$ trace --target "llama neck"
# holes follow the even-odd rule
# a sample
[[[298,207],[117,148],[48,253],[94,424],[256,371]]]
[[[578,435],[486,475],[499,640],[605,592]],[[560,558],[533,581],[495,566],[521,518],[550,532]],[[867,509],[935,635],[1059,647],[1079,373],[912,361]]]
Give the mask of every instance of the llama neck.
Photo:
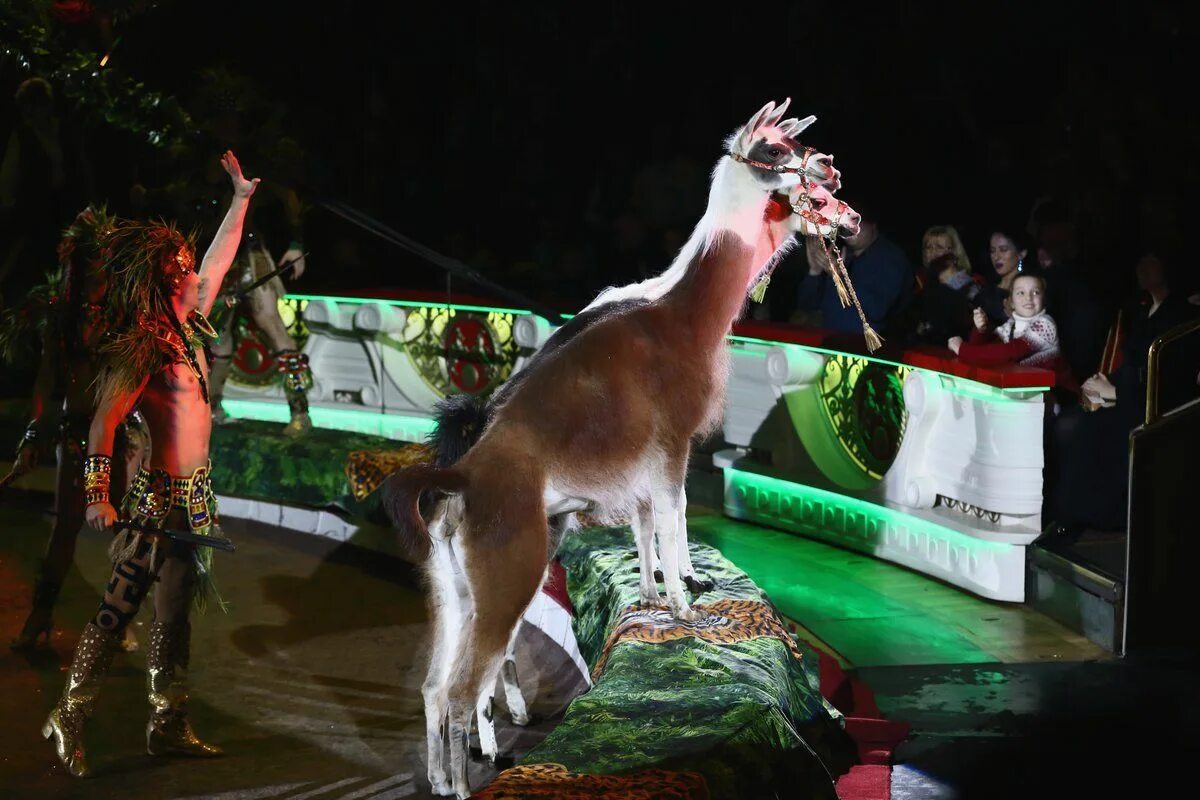
[[[710,348],[719,347],[744,306],[748,290],[760,272],[776,255],[782,240],[786,239],[777,228],[763,221],[768,195],[747,170],[726,157],[719,163],[715,172],[707,211],[697,231],[704,239],[692,257],[684,275],[665,297],[664,307],[679,317],[678,326],[697,347]]]

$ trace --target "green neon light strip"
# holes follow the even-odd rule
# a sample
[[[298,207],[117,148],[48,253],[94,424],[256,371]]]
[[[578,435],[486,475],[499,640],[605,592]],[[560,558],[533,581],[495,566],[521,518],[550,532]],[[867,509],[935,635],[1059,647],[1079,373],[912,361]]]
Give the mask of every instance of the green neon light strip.
[[[429,418],[408,415],[386,414],[368,410],[328,408],[313,406],[309,411],[314,427],[369,434],[399,441],[422,441],[435,428],[435,421]],[[231,417],[281,423],[287,423],[291,416],[285,401],[233,399],[227,398],[222,401],[226,413]]]
[[[913,531],[931,534],[952,544],[976,551],[1010,552],[1014,545],[980,539],[937,523],[861,499],[782,479],[726,467],[732,487],[757,488],[796,501],[810,500],[818,502],[825,508],[835,508],[844,512],[856,514],[891,525],[905,527]],[[799,529],[810,528],[801,519],[770,515],[770,519],[785,523],[792,523]],[[762,513],[748,504],[746,509],[752,516],[762,518]],[[836,533],[825,531],[824,536],[837,540],[845,538]],[[851,547],[856,545],[845,536]]]
[[[1013,394],[1040,393],[1050,391],[1050,387],[1030,387],[1000,388],[968,379],[874,356],[867,356],[824,348],[791,343],[758,339],[750,337],[731,335],[729,339],[735,342],[771,346],[790,347],[830,355],[839,355],[862,359],[896,367],[903,367],[952,381],[954,386],[946,386],[944,379],[942,384],[947,390],[981,398],[987,397],[994,398],[994,393]]]
[[[295,294],[288,293],[286,299],[313,301],[324,300],[344,304],[358,305],[370,303],[379,303],[392,306],[405,307],[414,307],[447,308],[455,310],[491,313],[502,313],[516,315],[528,315],[532,313],[526,310],[503,308],[416,301],[392,300],[383,299]]]

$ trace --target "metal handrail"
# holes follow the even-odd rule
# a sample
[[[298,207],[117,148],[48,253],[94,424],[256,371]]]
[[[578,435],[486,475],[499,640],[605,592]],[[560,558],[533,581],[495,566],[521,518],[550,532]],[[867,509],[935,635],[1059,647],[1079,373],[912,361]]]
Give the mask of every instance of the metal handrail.
[[[1147,382],[1145,424],[1151,424],[1160,418],[1159,409],[1159,384],[1160,372],[1159,363],[1163,349],[1168,345],[1200,330],[1200,318],[1178,326],[1168,331],[1154,341],[1151,345],[1148,353],[1147,370]]]

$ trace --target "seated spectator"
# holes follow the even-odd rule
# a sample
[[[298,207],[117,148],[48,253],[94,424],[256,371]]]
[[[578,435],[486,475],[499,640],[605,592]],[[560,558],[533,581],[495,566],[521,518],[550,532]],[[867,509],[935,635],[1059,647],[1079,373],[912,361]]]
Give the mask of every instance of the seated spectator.
[[[931,264],[934,259],[947,254],[954,254],[957,269],[969,275],[973,272],[969,257],[955,228],[947,225],[939,225],[928,228],[923,235],[922,242],[922,264],[927,274],[930,270]],[[925,275],[918,274],[918,290],[924,288],[924,281]]]
[[[887,336],[889,317],[902,305],[914,279],[910,263],[900,248],[880,232],[872,207],[856,203],[856,207],[862,216],[859,233],[845,240],[845,263],[869,324],[883,335]],[[828,270],[829,266],[820,242],[813,237],[807,237],[806,252],[809,270],[797,289],[799,312],[820,311],[820,326],[830,330],[861,334],[862,324],[854,306],[842,307]]]
[[[1024,267],[1029,253],[1022,235],[1014,230],[997,229],[991,234],[989,246],[990,263],[995,275],[994,282],[985,283],[979,297],[979,303],[994,324],[1002,324],[1010,317],[1009,295],[1013,282]]]
[[[1047,472],[1047,513],[1067,535],[1086,527],[1104,530],[1124,528],[1126,517],[1130,431],[1145,421],[1148,350],[1155,340],[1171,329],[1195,317],[1198,310],[1170,288],[1169,272],[1162,258],[1148,252],[1136,264],[1137,283],[1149,300],[1121,313],[1123,333],[1118,364],[1109,374],[1097,373],[1082,384],[1083,404],[1062,414],[1055,422],[1049,455],[1053,469]],[[1164,361],[1164,373],[1160,380],[1163,409],[1170,409],[1197,396],[1197,355],[1193,349],[1184,349]]]
[[[1057,373],[1056,387],[1072,392],[1076,388],[1060,352],[1056,323],[1045,310],[1045,281],[1040,275],[1022,274],[1013,281],[1011,299],[1013,314],[1005,323],[993,329],[985,312],[977,307],[973,314],[974,327],[969,342],[957,336],[948,340],[948,346],[964,362],[980,365],[995,365],[1013,363],[1053,370]]]
[[[967,336],[973,327],[972,312],[974,301],[980,290],[980,285],[969,272],[961,268],[958,255],[948,250],[927,263],[922,278],[918,282],[918,293],[910,307],[911,319],[907,327],[914,332],[914,341],[941,344],[951,337]]]

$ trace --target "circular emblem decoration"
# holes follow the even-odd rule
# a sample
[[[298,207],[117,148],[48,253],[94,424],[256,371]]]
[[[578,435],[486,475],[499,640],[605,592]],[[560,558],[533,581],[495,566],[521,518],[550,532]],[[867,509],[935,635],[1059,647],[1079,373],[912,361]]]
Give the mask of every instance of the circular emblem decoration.
[[[488,388],[497,376],[499,364],[498,356],[497,337],[485,321],[477,317],[456,314],[446,325],[443,334],[443,343],[447,367],[447,375],[452,386],[460,392],[468,394],[477,394]]]
[[[245,313],[237,313],[233,323],[233,334],[235,343],[229,381],[240,385],[254,387],[266,386],[277,380],[278,372],[277,362],[271,354],[271,349],[258,329]],[[302,305],[305,301],[291,300],[285,297],[278,300],[279,318],[296,344],[296,349],[302,351],[308,337],[308,330],[303,320]]]
[[[896,457],[904,432],[907,417],[903,397],[903,380],[910,368],[874,362],[864,358],[835,354],[826,361],[819,385],[823,409],[841,446],[867,477],[881,479]]]

